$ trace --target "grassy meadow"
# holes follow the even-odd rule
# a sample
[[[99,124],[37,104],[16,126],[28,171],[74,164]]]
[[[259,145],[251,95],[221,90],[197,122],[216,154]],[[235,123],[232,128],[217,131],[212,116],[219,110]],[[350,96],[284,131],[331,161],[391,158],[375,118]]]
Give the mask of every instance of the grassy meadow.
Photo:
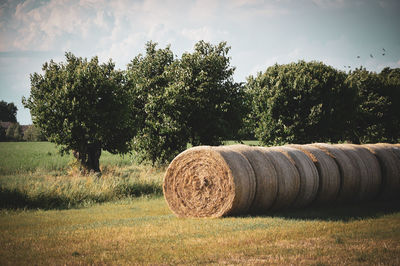
[[[144,165],[139,165],[129,156],[120,156],[103,153],[101,158],[102,176],[80,176],[74,168],[71,156],[61,157],[52,143],[0,143],[0,247],[0,265],[114,264],[118,265],[133,264],[291,264],[318,265],[400,265],[400,201],[363,203],[343,206],[315,207],[302,210],[289,210],[263,216],[230,217],[219,219],[178,219],[170,212],[162,196],[161,182],[165,169],[159,169]]]

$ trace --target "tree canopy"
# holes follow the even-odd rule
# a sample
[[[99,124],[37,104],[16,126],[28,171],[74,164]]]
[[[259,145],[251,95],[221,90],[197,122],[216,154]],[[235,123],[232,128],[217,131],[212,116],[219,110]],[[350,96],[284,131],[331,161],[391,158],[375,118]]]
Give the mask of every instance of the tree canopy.
[[[256,135],[263,143],[277,145],[284,143],[306,143],[320,141],[336,142],[346,137],[346,133],[354,112],[354,102],[355,92],[345,85],[346,73],[337,70],[320,62],[308,62],[300,61],[296,63],[270,66],[264,73],[260,73],[255,77],[249,76],[246,90],[252,96],[252,112]]]
[[[102,149],[114,153],[125,153],[130,151],[129,143],[134,134],[134,117],[131,112],[131,95],[125,86],[124,72],[114,69],[114,63],[110,61],[99,65],[98,58],[94,57],[90,60],[75,56],[71,53],[65,53],[66,63],[45,62],[42,69],[44,74],[35,73],[31,75],[31,90],[29,99],[23,99],[24,106],[30,110],[34,124],[38,126],[49,140],[59,145],[62,151],[74,151],[74,155],[80,161],[83,171],[100,171],[99,160]]]
[[[354,142],[366,143],[383,142],[398,142],[400,139],[400,116],[400,69],[394,69],[386,68],[379,74],[368,71],[364,68],[360,68],[350,72],[346,80],[346,85],[352,88],[357,94],[354,101],[356,107],[356,112],[353,118],[352,129],[350,139]]]
[[[0,121],[7,122],[11,122],[16,123],[17,121],[16,116],[18,109],[14,104],[15,103],[8,103],[2,100],[0,102]]]
[[[139,133],[134,139],[133,146],[143,159],[147,159],[155,163],[164,163],[169,161],[180,152],[186,149],[188,142],[192,145],[215,145],[220,144],[222,140],[235,137],[241,125],[243,88],[232,80],[235,68],[230,65],[230,59],[227,54],[230,48],[223,42],[215,46],[200,40],[196,45],[193,53],[184,53],[180,59],[175,59],[169,47],[162,49],[156,49],[156,44],[149,42],[146,46],[146,54],[135,57],[128,66],[127,71],[128,84],[136,98],[135,106],[140,114]]]

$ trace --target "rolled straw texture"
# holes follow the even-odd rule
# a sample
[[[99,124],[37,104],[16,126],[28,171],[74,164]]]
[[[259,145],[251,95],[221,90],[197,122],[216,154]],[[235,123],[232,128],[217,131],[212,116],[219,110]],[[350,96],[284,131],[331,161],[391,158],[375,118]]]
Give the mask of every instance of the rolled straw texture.
[[[273,210],[273,211],[289,207],[293,203],[297,196],[299,192],[300,186],[300,176],[294,162],[289,159],[283,154],[277,150],[273,148],[260,148],[260,150],[268,156],[272,161],[274,165],[277,172],[278,178],[278,190],[277,195],[275,201],[269,210]]]
[[[299,173],[300,179],[300,185],[299,192],[297,196],[292,205],[294,207],[303,207],[309,205],[315,198],[318,191],[319,179],[317,170],[314,164],[310,158],[302,151],[289,146],[276,147],[280,151],[291,160],[293,161]]]
[[[356,199],[358,193],[359,187],[360,172],[358,167],[353,160],[343,151],[337,147],[334,147],[333,145],[322,143],[315,143],[311,145],[320,149],[332,158],[334,159],[339,169],[340,175],[340,187],[337,199],[335,200],[338,202],[346,202],[351,201]]]
[[[387,199],[399,198],[400,192],[400,166],[399,161],[395,153],[385,144],[367,144],[362,146],[367,148],[375,155],[379,162],[381,168],[382,178],[382,184],[380,194],[380,198]]]
[[[352,145],[348,144],[336,144],[334,146],[340,149],[346,153],[351,160],[357,167],[359,173],[358,176],[358,188],[357,192],[354,192],[356,195],[355,201],[360,201],[364,200],[367,194],[370,181],[370,177],[368,171],[367,164],[366,166],[364,162],[360,156],[360,154],[356,151]]]
[[[353,147],[363,162],[365,167],[366,172],[366,176],[361,176],[360,185],[359,200],[371,200],[376,198],[380,192],[382,180],[382,175],[380,165],[376,157],[366,148],[361,145],[350,144],[351,147]]]
[[[239,152],[245,156],[248,160],[253,169],[255,174],[256,186],[256,190],[253,203],[250,209],[250,213],[264,213],[271,207],[275,200],[277,195],[278,189],[278,176],[274,165],[271,159],[257,147],[253,147],[239,144],[240,145],[235,145],[227,146],[227,148]]]
[[[170,164],[166,171],[163,186],[164,196],[170,209],[179,217],[216,217],[247,213],[254,199],[255,190],[256,186],[254,172],[248,160],[240,153],[225,148],[204,146],[199,146],[187,150],[178,155]]]
[[[290,145],[304,152],[313,162],[317,169],[319,178],[319,182],[317,194],[315,200],[315,204],[319,204],[330,203],[336,200],[340,187],[340,174],[339,169],[334,159],[321,150],[317,148],[310,145]]]

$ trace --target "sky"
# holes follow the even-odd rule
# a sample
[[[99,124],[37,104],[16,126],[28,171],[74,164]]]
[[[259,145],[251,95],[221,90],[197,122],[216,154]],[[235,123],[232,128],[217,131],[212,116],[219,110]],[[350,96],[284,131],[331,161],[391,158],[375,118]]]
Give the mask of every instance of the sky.
[[[18,108],[17,119],[20,124],[31,124],[30,110],[22,108],[21,98],[30,96],[30,74],[41,73],[42,65],[52,59],[57,62],[65,61],[64,52],[71,52],[77,56],[89,58],[97,55],[103,63],[111,58],[119,69],[126,69],[126,65],[139,53],[143,53],[146,42],[151,40],[158,43],[159,49],[171,44],[171,49],[178,58],[185,52],[193,52],[194,43],[202,40],[215,44],[225,40],[230,48],[231,65],[236,67],[234,78],[236,82],[244,82],[249,75],[255,75],[276,63],[285,64],[302,60],[310,61],[315,60],[347,72],[361,66],[371,71],[379,72],[385,67],[400,68],[400,0],[180,0],[0,0],[0,100],[14,103]]]

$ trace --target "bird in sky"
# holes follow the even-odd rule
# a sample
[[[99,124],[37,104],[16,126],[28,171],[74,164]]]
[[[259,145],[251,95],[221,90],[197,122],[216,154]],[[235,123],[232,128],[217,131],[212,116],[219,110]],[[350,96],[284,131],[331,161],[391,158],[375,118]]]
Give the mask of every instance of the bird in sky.
[[[370,54],[370,57],[373,58],[373,56],[374,55]]]
[[[360,56],[357,56],[357,58],[360,58]]]

